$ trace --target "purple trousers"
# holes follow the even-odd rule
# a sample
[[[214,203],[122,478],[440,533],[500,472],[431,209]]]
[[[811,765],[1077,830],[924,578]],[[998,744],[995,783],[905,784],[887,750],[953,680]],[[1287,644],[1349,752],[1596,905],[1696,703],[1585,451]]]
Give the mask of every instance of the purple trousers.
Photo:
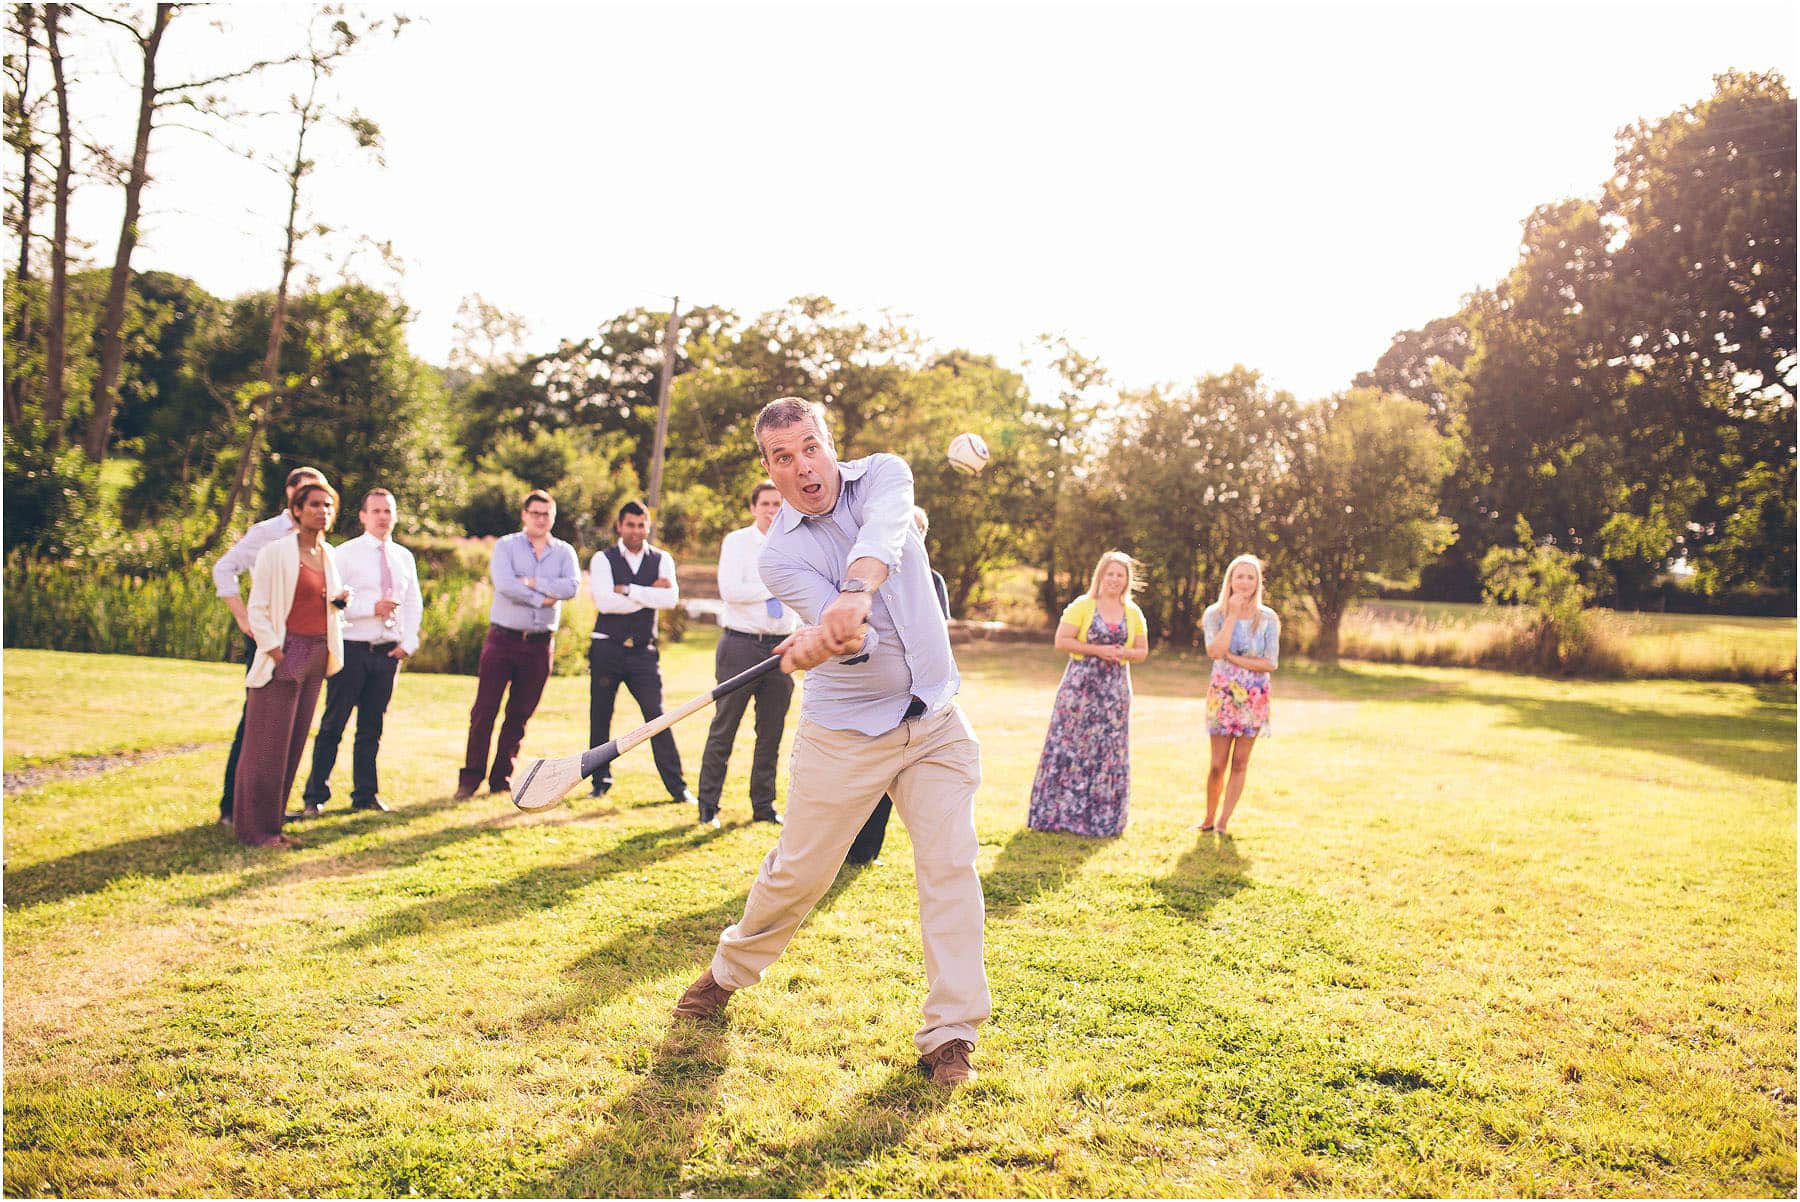
[[[490,626],[479,660],[477,694],[471,710],[465,762],[459,774],[459,787],[473,791],[486,774],[491,790],[509,792],[512,766],[524,736],[527,722],[535,710],[549,676],[554,653],[553,636],[527,635],[499,626]],[[510,690],[491,769],[487,763],[494,722],[503,696]]]
[[[273,678],[260,688],[247,688],[243,745],[234,782],[233,822],[235,837],[249,845],[267,844],[281,834],[286,805],[299,766],[326,670],[328,654],[325,636],[288,635],[284,641],[282,662],[276,666]]]

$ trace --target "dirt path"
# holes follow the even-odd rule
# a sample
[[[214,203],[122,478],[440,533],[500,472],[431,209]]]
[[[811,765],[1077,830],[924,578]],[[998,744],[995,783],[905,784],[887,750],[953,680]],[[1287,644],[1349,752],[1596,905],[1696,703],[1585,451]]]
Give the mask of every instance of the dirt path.
[[[27,767],[4,773],[4,795],[9,796],[60,781],[81,779],[118,769],[156,761],[169,756],[187,753],[217,745],[212,743],[188,743],[134,752],[76,756],[43,765]]]

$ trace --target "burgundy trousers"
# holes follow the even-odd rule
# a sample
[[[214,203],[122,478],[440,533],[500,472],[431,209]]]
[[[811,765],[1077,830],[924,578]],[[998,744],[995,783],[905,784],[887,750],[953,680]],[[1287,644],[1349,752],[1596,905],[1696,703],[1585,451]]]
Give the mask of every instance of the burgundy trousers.
[[[243,843],[262,846],[280,835],[287,803],[307,739],[327,665],[328,653],[325,636],[287,635],[283,648],[284,657],[268,684],[247,690],[244,742],[234,782],[233,824],[236,837]]]
[[[486,775],[492,791],[509,792],[511,771],[529,720],[539,702],[551,670],[554,651],[553,638],[524,635],[504,627],[490,626],[479,661],[477,694],[471,710],[465,762],[459,774],[459,787],[474,790]],[[507,694],[505,712],[491,768],[487,765],[490,741],[503,694]]]

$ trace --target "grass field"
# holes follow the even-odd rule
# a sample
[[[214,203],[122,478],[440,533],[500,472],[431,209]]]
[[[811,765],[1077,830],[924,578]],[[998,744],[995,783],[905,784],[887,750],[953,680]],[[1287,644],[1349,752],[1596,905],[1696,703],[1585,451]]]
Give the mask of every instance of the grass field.
[[[738,910],[772,830],[747,823],[745,730],[720,832],[663,803],[647,754],[629,758],[609,799],[526,816],[498,798],[450,799],[472,681],[409,675],[391,709],[382,766],[393,815],[332,815],[301,827],[301,852],[247,851],[210,820],[242,679],[235,666],[8,651],[4,657],[7,767],[106,751],[203,742],[203,749],[12,795],[5,806],[5,1190],[8,1195],[1100,1195],[1328,1194],[1793,1195],[1795,1180],[1795,715],[1793,686],[1664,682],[1572,683],[1462,670],[1375,666],[1284,670],[1276,679],[1276,736],[1258,748],[1231,842],[1194,832],[1205,749],[1197,662],[1157,656],[1135,676],[1133,821],[1120,840],[1088,841],[1025,831],[1024,806],[1060,663],[1045,650],[1008,646],[963,652],[964,702],[983,741],[985,780],[977,804],[995,1016],[982,1030],[976,1085],[944,1094],[918,1080],[910,1038],[924,990],[906,835],[895,824],[882,865],[845,873],[761,985],[736,997],[720,1030],[672,1028],[668,1011]],[[555,678],[526,750],[562,754],[585,744],[586,681]],[[710,685],[711,641],[703,635],[666,651],[670,697]],[[677,739],[693,774],[705,726],[688,724]]]

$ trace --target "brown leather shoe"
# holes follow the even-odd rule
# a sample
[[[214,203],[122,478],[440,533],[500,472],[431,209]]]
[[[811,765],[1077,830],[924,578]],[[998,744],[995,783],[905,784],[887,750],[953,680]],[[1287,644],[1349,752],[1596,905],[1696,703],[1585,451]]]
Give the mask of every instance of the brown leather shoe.
[[[969,1061],[974,1047],[972,1042],[960,1039],[952,1039],[918,1059],[918,1067],[934,1084],[952,1086],[974,1081],[976,1074]]]
[[[733,990],[720,985],[709,968],[683,993],[674,1010],[676,1017],[699,1021],[712,1020],[721,1016]]]

